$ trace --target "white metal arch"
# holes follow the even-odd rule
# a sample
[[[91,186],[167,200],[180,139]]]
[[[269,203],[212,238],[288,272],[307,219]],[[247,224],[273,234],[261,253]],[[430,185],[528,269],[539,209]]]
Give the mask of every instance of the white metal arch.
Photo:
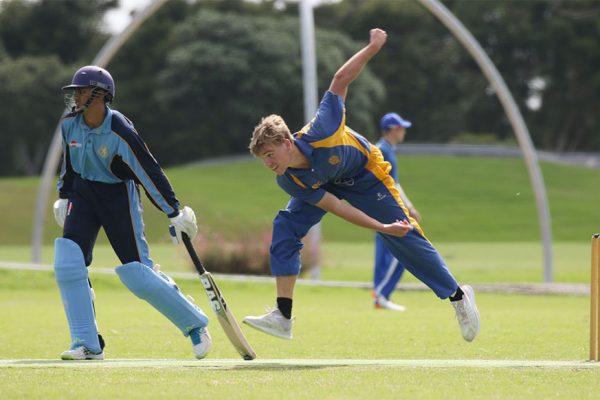
[[[543,177],[539,165],[537,154],[532,142],[529,132],[522,116],[514,100],[503,79],[493,63],[473,36],[447,8],[437,0],[419,0],[422,5],[444,24],[466,49],[477,63],[487,79],[494,89],[513,128],[525,160],[529,176],[535,196],[543,248],[544,270],[544,282],[549,283],[553,281],[552,230],[548,202]]]

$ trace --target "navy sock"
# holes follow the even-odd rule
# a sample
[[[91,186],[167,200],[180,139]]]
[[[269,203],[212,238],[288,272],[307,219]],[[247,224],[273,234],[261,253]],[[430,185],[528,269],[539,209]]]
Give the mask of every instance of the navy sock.
[[[285,318],[290,319],[291,319],[292,305],[292,299],[290,298],[281,297],[277,297],[277,307]]]
[[[462,300],[464,292],[462,291],[460,287],[458,287],[456,291],[453,295],[449,297],[449,300],[453,302],[456,301]]]

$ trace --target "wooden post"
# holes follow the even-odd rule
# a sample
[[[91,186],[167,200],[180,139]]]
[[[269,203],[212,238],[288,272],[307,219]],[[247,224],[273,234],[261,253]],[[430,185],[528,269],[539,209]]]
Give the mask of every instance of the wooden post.
[[[594,234],[592,238],[592,260],[591,264],[592,268],[591,272],[590,297],[591,301],[590,312],[590,353],[589,357],[590,361],[600,361],[600,354],[599,350],[600,340],[600,308],[599,304],[600,274],[600,234]]]

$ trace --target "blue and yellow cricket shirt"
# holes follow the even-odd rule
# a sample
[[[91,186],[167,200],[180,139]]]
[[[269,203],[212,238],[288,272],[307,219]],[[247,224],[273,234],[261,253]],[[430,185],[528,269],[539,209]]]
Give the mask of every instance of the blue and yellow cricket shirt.
[[[277,183],[285,191],[293,197],[313,205],[319,202],[326,193],[322,186],[329,183],[341,183],[358,175],[368,163],[373,147],[365,138],[346,127],[344,101],[342,97],[327,90],[322,99],[315,117],[308,125],[294,135],[294,142],[302,153],[308,158],[310,165],[309,169],[288,168],[284,174],[277,177]]]
[[[408,218],[415,229],[402,237],[380,234],[395,258],[416,277],[427,285],[441,298],[446,298],[456,291],[458,285],[439,254],[426,238],[418,224],[409,214],[402,201],[390,173],[391,165],[385,161],[380,150],[345,125],[345,112],[343,98],[329,91],[324,96],[314,119],[294,136],[294,142],[302,153],[308,158],[310,167],[305,169],[288,168],[283,175],[277,177],[278,185],[293,197],[284,210],[280,210],[273,222],[273,232],[270,250],[270,265],[274,276],[297,275],[300,271],[300,258],[301,240],[313,225],[319,222],[326,211],[314,206],[328,191],[375,219],[387,223]]]

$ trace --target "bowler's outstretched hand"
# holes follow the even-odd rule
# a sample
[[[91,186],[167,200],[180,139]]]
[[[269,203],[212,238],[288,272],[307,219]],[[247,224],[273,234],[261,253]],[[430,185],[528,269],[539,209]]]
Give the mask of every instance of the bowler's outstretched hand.
[[[384,224],[381,232],[387,234],[399,237],[403,237],[415,228],[410,224],[408,220],[398,220],[391,224]]]

